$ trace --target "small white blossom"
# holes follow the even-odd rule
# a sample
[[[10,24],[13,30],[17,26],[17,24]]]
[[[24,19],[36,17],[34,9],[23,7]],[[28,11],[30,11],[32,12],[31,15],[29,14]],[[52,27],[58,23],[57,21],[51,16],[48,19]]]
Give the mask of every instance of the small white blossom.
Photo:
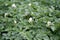
[[[16,19],[15,21],[14,19],[14,23],[17,23]]]
[[[52,23],[49,21],[48,21],[46,26],[50,26]]]
[[[12,7],[15,8],[16,8],[16,4],[12,4]]]
[[[33,22],[33,19],[31,18],[29,18],[28,22],[31,23]]]
[[[31,6],[31,3],[27,4],[30,6]]]

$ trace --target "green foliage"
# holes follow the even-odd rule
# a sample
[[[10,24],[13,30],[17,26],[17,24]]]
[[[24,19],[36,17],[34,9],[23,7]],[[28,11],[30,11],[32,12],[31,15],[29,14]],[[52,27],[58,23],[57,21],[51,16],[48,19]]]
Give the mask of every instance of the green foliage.
[[[60,0],[0,0],[0,40],[60,40]]]

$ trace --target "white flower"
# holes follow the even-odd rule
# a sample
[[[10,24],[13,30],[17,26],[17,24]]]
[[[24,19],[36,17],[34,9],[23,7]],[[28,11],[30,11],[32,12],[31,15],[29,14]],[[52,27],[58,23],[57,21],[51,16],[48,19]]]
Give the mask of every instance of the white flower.
[[[14,23],[17,23],[16,19],[15,21],[14,19]]]
[[[31,3],[27,4],[30,6],[31,6]]]
[[[15,8],[16,8],[16,4],[12,4],[12,7]]]
[[[33,22],[33,19],[31,18],[29,18],[28,22],[31,23]]]
[[[48,21],[46,26],[48,27],[48,26],[52,25],[51,21]]]

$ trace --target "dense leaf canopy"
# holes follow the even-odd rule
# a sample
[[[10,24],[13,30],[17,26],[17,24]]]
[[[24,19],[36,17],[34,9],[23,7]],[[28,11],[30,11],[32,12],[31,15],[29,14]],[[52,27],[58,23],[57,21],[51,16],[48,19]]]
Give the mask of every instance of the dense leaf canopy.
[[[60,0],[0,0],[0,40],[60,40]]]

